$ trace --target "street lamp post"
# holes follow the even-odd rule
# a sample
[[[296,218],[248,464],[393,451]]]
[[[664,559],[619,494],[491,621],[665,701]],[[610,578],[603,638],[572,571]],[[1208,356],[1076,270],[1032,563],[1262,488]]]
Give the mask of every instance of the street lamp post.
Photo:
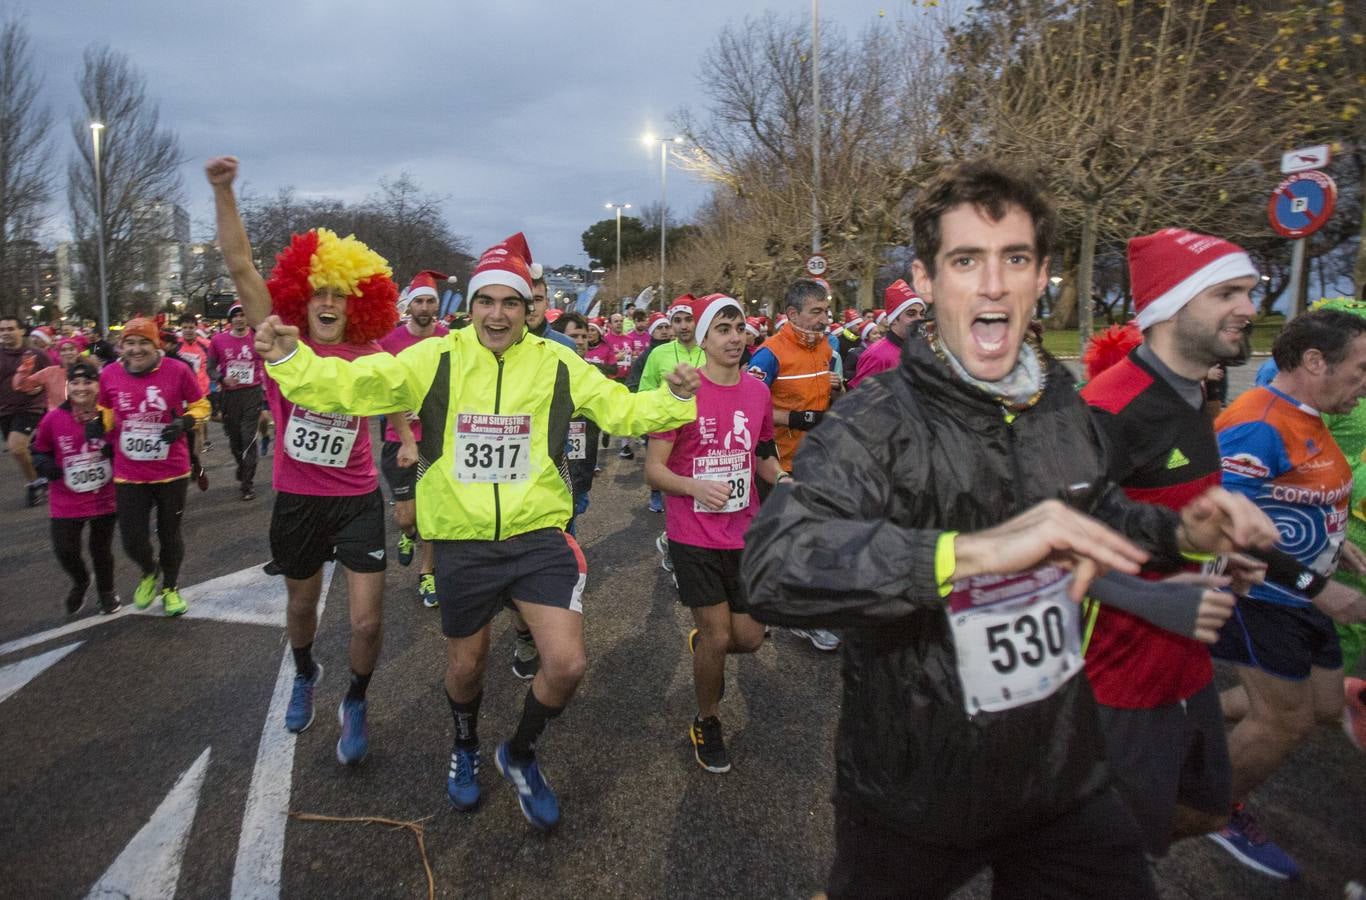
[[[646,135],[642,140],[648,145],[658,142],[661,150],[661,194],[660,217],[660,299],[661,311],[667,311],[668,301],[666,283],[666,232],[667,200],[666,185],[668,144],[673,143],[683,143],[683,138],[679,136],[669,138]]]
[[[616,260],[614,280],[618,303],[622,299],[620,275],[621,261],[621,232],[622,210],[631,208],[631,204],[619,204],[608,201],[606,208],[615,209],[616,229]]]
[[[103,214],[103,197],[102,170],[100,148],[100,137],[105,125],[100,122],[91,122],[90,126],[92,137],[95,179],[97,224],[98,266],[100,301],[100,320],[102,335],[107,340],[110,326],[109,317],[106,276],[104,223]]]

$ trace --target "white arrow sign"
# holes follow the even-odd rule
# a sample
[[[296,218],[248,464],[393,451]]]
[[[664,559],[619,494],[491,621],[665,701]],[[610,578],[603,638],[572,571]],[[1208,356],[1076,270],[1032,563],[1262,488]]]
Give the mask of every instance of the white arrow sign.
[[[1281,164],[1281,173],[1286,174],[1321,169],[1327,166],[1331,158],[1331,149],[1329,145],[1316,145],[1299,148],[1283,154]]]

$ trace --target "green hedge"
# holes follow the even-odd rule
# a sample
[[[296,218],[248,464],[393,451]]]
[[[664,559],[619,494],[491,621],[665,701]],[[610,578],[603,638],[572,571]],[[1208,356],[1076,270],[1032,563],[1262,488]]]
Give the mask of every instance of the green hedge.
[[[1044,343],[1047,350],[1055,356],[1064,357],[1076,357],[1080,355],[1079,332],[1075,329],[1047,330],[1044,335]],[[1282,316],[1275,316],[1266,321],[1254,323],[1252,334],[1252,346],[1254,353],[1269,353],[1274,339],[1284,325]]]

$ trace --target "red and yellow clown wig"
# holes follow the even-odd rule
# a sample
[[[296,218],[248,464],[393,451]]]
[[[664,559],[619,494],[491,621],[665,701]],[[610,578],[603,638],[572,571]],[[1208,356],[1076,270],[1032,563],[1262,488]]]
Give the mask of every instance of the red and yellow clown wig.
[[[298,327],[306,334],[308,329],[307,306],[316,291],[331,288],[347,295],[345,340],[350,343],[364,344],[382,338],[398,324],[397,298],[398,290],[386,260],[352,235],[342,238],[328,228],[318,228],[292,236],[290,245],[278,255],[267,286],[273,302],[273,312],[287,324]]]

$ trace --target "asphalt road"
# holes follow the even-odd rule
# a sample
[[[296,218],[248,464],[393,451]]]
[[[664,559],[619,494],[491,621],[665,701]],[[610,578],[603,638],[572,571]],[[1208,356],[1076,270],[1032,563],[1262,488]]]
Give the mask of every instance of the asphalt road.
[[[414,591],[416,571],[391,564],[386,579],[385,649],[370,689],[371,755],[360,768],[345,769],[335,761],[336,707],[346,687],[346,591],[344,577],[333,580],[314,651],[326,668],[313,728],[281,749],[282,722],[271,705],[285,649],[282,616],[271,624],[278,581],[256,574],[266,558],[271,491],[242,504],[230,482],[225,440],[216,435],[207,494],[192,490],[185,523],[189,553],[181,581],[191,594],[191,615],[179,620],[129,613],[105,620],[83,611],[73,632],[60,609],[66,582],[50,552],[45,509],[22,510],[22,487],[7,461],[0,461],[0,513],[7,532],[0,558],[0,897],[40,897],[164,893],[187,897],[422,897],[427,888],[413,833],[373,825],[289,821],[275,860],[260,833],[279,826],[278,806],[261,815],[255,794],[274,758],[291,810],[322,815],[420,821],[439,897],[690,896],[807,897],[820,890],[832,856],[832,738],[838,711],[838,659],[779,631],[754,656],[731,660],[722,715],[735,768],[725,776],[708,775],[693,763],[685,729],[694,709],[685,636],[690,623],[652,549],[662,519],[646,511],[640,463],[608,455],[580,529],[590,573],[584,605],[589,668],[578,696],[540,744],[542,764],[562,803],[563,823],[548,837],[530,830],[492,764],[492,747],[513,730],[526,686],[510,674],[511,626],[497,622],[480,725],[485,752],[484,803],[476,814],[455,813],[443,794],[452,725],[439,682],[444,656],[436,611],[421,608]],[[1272,881],[1238,866],[1207,840],[1186,841],[1156,867],[1163,898],[1337,898],[1348,879],[1366,880],[1366,761],[1336,729],[1323,728],[1253,798],[1266,829],[1299,860],[1306,876],[1292,885]],[[136,572],[119,556],[119,591],[130,598]],[[61,657],[5,696],[22,667],[41,668],[54,654]],[[981,876],[957,896],[988,897],[989,876]]]

